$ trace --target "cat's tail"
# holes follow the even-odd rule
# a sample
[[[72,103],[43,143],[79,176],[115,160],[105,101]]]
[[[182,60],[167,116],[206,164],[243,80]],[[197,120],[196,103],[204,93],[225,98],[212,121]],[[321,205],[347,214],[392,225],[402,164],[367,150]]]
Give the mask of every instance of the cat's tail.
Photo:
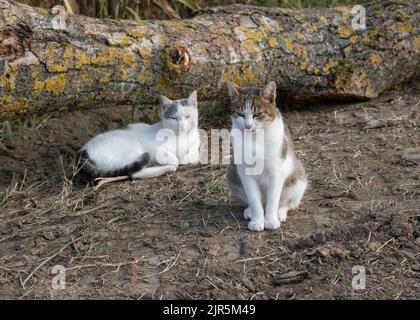
[[[95,161],[90,158],[87,150],[82,150],[79,154],[79,161],[81,168],[93,178],[102,177],[109,177],[130,176],[134,173],[140,170],[148,164],[150,160],[150,156],[147,152],[142,154],[137,160],[130,164],[122,168],[117,169],[113,170],[107,170],[100,168],[96,165]]]

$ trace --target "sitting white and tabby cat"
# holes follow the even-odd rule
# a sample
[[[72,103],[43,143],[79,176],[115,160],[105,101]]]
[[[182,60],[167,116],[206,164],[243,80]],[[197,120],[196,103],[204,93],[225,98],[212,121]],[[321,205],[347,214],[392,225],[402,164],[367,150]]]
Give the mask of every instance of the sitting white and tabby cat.
[[[288,209],[297,209],[307,186],[307,177],[302,163],[297,157],[294,151],[293,142],[288,131],[283,122],[282,116],[276,106],[276,85],[273,81],[264,88],[248,87],[241,87],[232,83],[228,83],[228,90],[231,101],[232,119],[232,129],[250,133],[251,139],[245,140],[246,134],[239,135],[241,141],[237,141],[232,133],[234,149],[236,143],[244,144],[253,142],[256,160],[264,164],[261,174],[251,175],[246,172],[248,164],[242,164],[232,160],[227,173],[227,183],[231,193],[238,198],[247,206],[244,212],[244,218],[250,220],[248,228],[253,231],[261,231],[265,229],[276,229],[286,220]],[[257,145],[256,140],[256,131],[262,133],[263,143]],[[241,159],[246,158],[241,151]]]
[[[198,117],[197,94],[195,90],[187,99],[175,100],[170,100],[164,96],[160,96],[161,114],[161,121],[151,125],[143,123],[132,124],[122,129],[114,130],[100,134],[91,139],[80,151],[82,168],[93,177],[109,177],[128,176],[133,179],[137,179],[157,177],[176,170],[179,164],[198,163],[199,159],[200,138],[198,130]]]

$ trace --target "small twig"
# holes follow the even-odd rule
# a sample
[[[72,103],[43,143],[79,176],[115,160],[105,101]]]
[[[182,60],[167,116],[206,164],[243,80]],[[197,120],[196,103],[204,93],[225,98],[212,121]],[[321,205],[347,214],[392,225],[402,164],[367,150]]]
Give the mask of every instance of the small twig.
[[[121,266],[136,264],[141,260],[138,257],[136,260],[127,262],[111,263],[107,263],[103,264],[99,263],[82,265],[74,266],[75,267],[66,268],[66,271],[76,270],[88,268],[99,267],[117,267],[117,271],[116,272],[120,269]]]
[[[177,255],[174,262],[172,264],[168,266],[162,271],[161,272],[148,275],[141,278],[139,279],[144,279],[159,275],[160,275],[168,271],[173,268],[176,264],[182,251],[182,248]]]
[[[230,215],[233,217],[237,224],[238,228],[239,231],[241,228],[241,227],[237,219],[233,213],[231,212],[230,211]]]
[[[196,189],[197,186],[196,185],[190,193],[189,193],[177,203],[178,205],[185,201]]]
[[[208,276],[206,276],[206,281],[207,281],[216,289],[220,291],[220,289],[210,280]]]
[[[106,207],[110,206],[110,203],[106,203],[108,204],[101,205],[91,209],[84,211],[79,212],[74,216],[78,216],[88,214],[97,210],[102,209]]]
[[[22,283],[22,286],[25,290],[25,285],[32,277],[35,273],[47,263],[56,257],[60,254],[68,247],[72,245],[76,242],[86,237],[88,235],[84,235],[68,243],[64,246],[58,251],[52,255],[48,257],[31,272],[28,276]]]
[[[12,219],[1,222],[0,221],[0,226],[4,224],[5,224],[17,221],[21,219],[23,219],[29,216],[36,214],[35,212],[31,212],[27,214],[23,216],[22,216]],[[54,207],[52,207],[39,213],[39,215],[42,215],[47,213],[54,209]]]
[[[19,300],[23,299],[23,298],[33,291],[33,290],[41,284],[38,283],[36,284],[35,284],[26,292],[21,296],[20,295]]]
[[[22,191],[24,185],[27,175],[27,169],[25,169],[24,175],[21,185],[19,189],[19,191]]]
[[[394,240],[394,238],[392,238],[387,241],[376,250],[376,253],[378,253],[390,242]]]
[[[250,297],[250,300],[253,300],[257,295],[261,295],[265,293],[263,292],[258,292],[254,294]]]
[[[365,246],[370,242],[372,233],[370,229],[369,232],[368,238],[366,242]]]
[[[125,181],[130,179],[130,177],[128,176],[121,176],[119,177],[103,178],[99,178],[95,179],[95,182],[98,182],[97,186],[95,186],[94,190],[96,190],[103,186],[104,185],[116,182]]]
[[[258,257],[254,257],[238,260],[233,263],[247,262],[250,261],[261,260],[273,255],[274,253],[275,255],[275,251],[272,252],[264,256]]]
[[[74,238],[71,234],[71,239],[73,242],[72,247],[73,245],[74,250],[76,251],[78,255],[82,255],[81,254],[77,245],[74,241]]]
[[[13,272],[22,273],[26,273],[26,271],[21,270],[17,270],[11,269],[4,267],[0,266],[0,270],[1,269],[8,272]]]

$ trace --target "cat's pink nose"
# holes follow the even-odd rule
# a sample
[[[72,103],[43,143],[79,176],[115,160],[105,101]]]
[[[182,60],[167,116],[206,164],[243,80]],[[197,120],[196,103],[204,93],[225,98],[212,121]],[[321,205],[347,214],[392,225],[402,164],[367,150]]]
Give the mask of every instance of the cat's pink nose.
[[[248,129],[252,129],[253,125],[254,124],[245,124],[245,128]]]
[[[180,123],[180,129],[182,130],[186,130],[187,128],[187,123],[183,121],[181,122]]]

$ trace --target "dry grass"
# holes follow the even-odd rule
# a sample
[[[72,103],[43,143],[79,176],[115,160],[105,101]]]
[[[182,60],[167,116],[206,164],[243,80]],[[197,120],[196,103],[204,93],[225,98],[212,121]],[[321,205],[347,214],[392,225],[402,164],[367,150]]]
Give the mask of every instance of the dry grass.
[[[20,2],[40,7],[50,8],[54,5],[59,4],[65,5],[68,10],[75,14],[82,14],[95,17],[106,18],[132,19],[137,20],[143,19],[166,18],[172,19],[189,17],[198,9],[210,6],[223,5],[237,3],[251,4],[260,6],[279,7],[305,8],[320,7],[329,7],[341,5],[348,5],[367,2],[367,0],[97,0],[93,1],[81,0],[18,0]]]

